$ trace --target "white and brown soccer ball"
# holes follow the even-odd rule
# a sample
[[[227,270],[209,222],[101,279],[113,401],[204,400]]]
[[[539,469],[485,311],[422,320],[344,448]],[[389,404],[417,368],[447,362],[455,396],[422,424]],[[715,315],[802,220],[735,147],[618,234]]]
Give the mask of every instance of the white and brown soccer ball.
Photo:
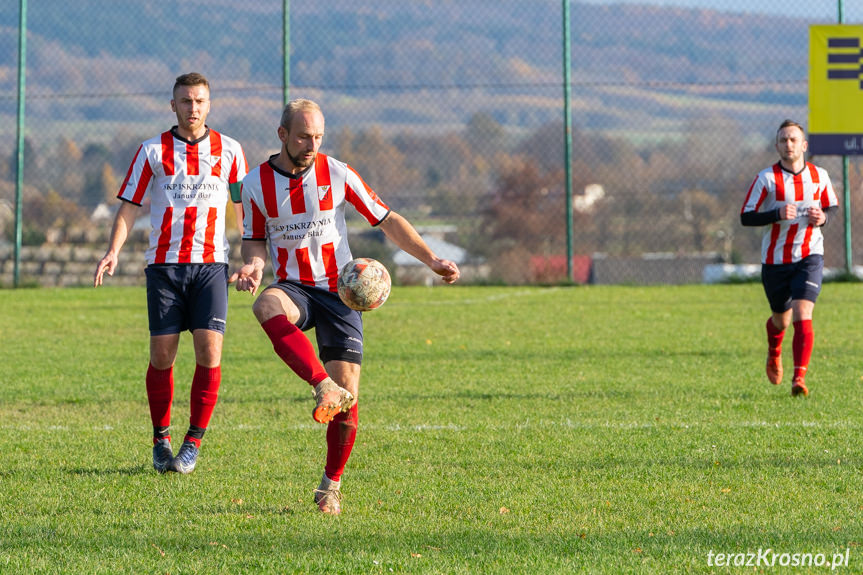
[[[357,258],[348,262],[342,269],[339,275],[337,284],[339,297],[351,309],[359,311],[369,311],[380,307],[387,299],[391,290],[391,277],[385,266],[375,259],[369,258]]]

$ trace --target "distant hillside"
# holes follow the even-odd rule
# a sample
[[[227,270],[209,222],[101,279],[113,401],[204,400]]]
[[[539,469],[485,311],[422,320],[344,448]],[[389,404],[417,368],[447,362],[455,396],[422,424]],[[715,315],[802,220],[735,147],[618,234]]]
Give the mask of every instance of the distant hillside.
[[[291,3],[291,79],[296,91],[345,94],[333,113],[349,115],[366,108],[369,123],[440,126],[463,122],[480,108],[506,126],[531,128],[558,119],[561,91],[561,38],[560,1],[553,0],[325,1]],[[281,1],[252,1],[237,10],[237,2],[221,0],[106,2],[102,0],[79,0],[72,2],[29,3],[28,94],[44,97],[54,95],[63,100],[60,107],[36,103],[31,112],[95,121],[114,117],[118,111],[98,99],[132,94],[141,99],[125,110],[129,122],[144,121],[163,111],[166,88],[174,74],[193,69],[205,71],[224,93],[238,97],[236,115],[278,99],[281,82]],[[572,11],[573,78],[576,122],[584,128],[617,130],[642,121],[666,118],[673,122],[732,107],[743,120],[771,111],[772,106],[805,106],[809,22],[775,17],[629,5],[599,6],[574,3]],[[0,115],[14,114],[17,2],[0,4]]]

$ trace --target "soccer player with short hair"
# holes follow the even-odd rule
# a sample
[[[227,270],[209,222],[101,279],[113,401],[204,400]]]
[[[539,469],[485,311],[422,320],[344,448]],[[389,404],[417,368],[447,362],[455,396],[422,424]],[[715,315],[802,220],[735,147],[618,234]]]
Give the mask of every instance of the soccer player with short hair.
[[[265,288],[253,305],[253,312],[270,339],[278,356],[299,376],[313,387],[316,404],[312,415],[316,422],[329,424],[326,432],[327,452],[323,477],[315,493],[315,501],[323,513],[341,513],[341,477],[354,445],[358,422],[358,394],[363,348],[362,314],[347,307],[337,295],[337,280],[340,268],[353,258],[348,243],[345,211],[349,204],[361,214],[370,225],[378,227],[398,247],[420,260],[449,284],[460,278],[456,263],[437,257],[410,223],[387,206],[349,165],[319,152],[324,134],[324,117],[318,104],[307,99],[292,100],[284,109],[277,132],[282,145],[279,153],[248,173],[243,182],[244,233],[242,249],[245,265],[230,279],[237,282],[236,290],[256,293],[262,281],[268,243],[276,282]],[[304,331],[315,327],[320,360]]]
[[[763,226],[762,255],[762,282],[772,313],[766,324],[768,347],[766,374],[772,385],[781,384],[783,374],[781,347],[785,331],[792,322],[794,327],[793,348],[794,370],[792,380],[791,395],[808,395],[805,378],[813,348],[812,313],[822,285],[823,265],[823,236],[821,230],[839,203],[827,172],[804,159],[808,144],[803,126],[796,122],[786,119],[776,132],[775,147],[781,158],[776,164],[759,172],[749,190],[740,214],[743,226]]]
[[[120,251],[134,225],[140,207],[149,194],[151,233],[147,253],[146,281],[150,340],[150,361],[145,380],[153,431],[153,466],[158,472],[174,471],[186,474],[194,470],[203,437],[216,404],[221,380],[221,354],[227,315],[228,243],[225,230],[227,204],[232,201],[239,223],[242,219],[240,188],[247,166],[243,151],[238,142],[208,127],[206,121],[210,108],[210,92],[208,80],[202,74],[190,73],[177,77],[172,91],[171,110],[176,113],[177,125],[140,145],[118,194],[121,203],[113,224],[107,252],[97,265],[93,286],[102,286],[104,274],[113,275],[118,265]],[[174,458],[171,444],[170,427],[174,388],[173,369],[181,332],[186,330],[192,333],[196,364],[190,395],[190,423],[182,445]]]

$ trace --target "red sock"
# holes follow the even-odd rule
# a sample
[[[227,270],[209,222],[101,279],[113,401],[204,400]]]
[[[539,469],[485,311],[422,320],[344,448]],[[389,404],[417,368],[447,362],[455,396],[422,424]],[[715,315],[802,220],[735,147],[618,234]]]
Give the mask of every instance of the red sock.
[[[767,321],[766,325],[769,355],[773,356],[773,357],[781,355],[781,346],[784,335],[784,330],[779,330],[775,325],[771,316]]]
[[[794,379],[800,378],[801,379],[805,378],[813,348],[814,337],[811,320],[801,320],[794,323],[793,351],[794,365]]]
[[[317,357],[314,348],[309,340],[302,331],[289,321],[285,315],[278,315],[260,324],[269,337],[278,356],[301,378],[313,386],[329,376]]]
[[[347,413],[339,413],[328,425],[326,436],[327,446],[327,453],[325,471],[327,477],[334,481],[339,481],[349,458],[355,442],[358,424],[358,404],[356,403]]]
[[[208,368],[197,364],[191,388],[190,401],[190,425],[203,429],[207,428],[217,401],[221,378],[221,371],[220,366]]]
[[[150,411],[152,424],[154,428],[159,427],[169,427],[171,418],[171,408],[174,388],[173,373],[173,367],[163,370],[157,369],[150,364],[147,371],[146,378],[146,389]]]

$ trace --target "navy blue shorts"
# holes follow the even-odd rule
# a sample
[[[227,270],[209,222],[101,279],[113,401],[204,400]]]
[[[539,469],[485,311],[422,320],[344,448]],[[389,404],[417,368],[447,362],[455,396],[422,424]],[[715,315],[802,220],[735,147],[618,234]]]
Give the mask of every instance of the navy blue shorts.
[[[320,358],[324,362],[334,360],[344,361],[361,365],[363,354],[363,326],[361,313],[347,307],[336,293],[290,281],[272,283],[270,287],[279,288],[287,294],[300,311],[300,318],[295,325],[304,332],[314,327]]]
[[[164,264],[150,265],[145,269],[148,307],[149,328],[151,336],[179,333],[186,330],[193,332],[198,329],[205,329],[225,334],[228,303],[228,265],[220,263],[206,263],[204,264]]]
[[[761,277],[763,286],[772,311],[778,313],[782,313],[790,309],[792,300],[806,300],[815,303],[820,292],[823,276],[823,255],[815,254],[806,257],[798,262],[790,264],[778,264],[762,265]]]

